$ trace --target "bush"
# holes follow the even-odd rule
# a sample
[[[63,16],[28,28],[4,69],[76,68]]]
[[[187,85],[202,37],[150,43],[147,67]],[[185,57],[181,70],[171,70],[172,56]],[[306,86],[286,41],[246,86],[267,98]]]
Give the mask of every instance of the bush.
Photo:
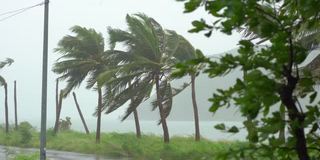
[[[70,117],[66,117],[65,120],[61,119],[60,118],[59,125],[59,130],[62,131],[69,131],[71,128],[72,123],[71,122],[71,118]]]
[[[27,144],[31,141],[32,137],[33,137],[32,132],[34,132],[34,129],[30,123],[26,122],[21,122],[18,127],[18,132],[21,137],[20,142],[23,144]]]

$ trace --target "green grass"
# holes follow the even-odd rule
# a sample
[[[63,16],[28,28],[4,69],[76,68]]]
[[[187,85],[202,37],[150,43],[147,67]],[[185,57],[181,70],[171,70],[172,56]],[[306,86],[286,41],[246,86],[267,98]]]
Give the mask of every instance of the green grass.
[[[51,131],[48,131],[47,138],[47,148],[58,150],[92,154],[105,155],[111,157],[130,157],[135,160],[157,160],[161,159],[166,160],[213,160],[219,153],[223,153],[229,150],[230,147],[233,148],[245,145],[240,142],[214,142],[204,139],[199,142],[194,141],[193,137],[172,137],[169,144],[164,144],[161,137],[153,135],[143,135],[141,139],[137,139],[134,133],[103,133],[101,136],[101,144],[95,144],[95,133],[88,135],[80,132],[72,131],[61,132],[54,136]],[[2,145],[22,147],[31,147],[35,148],[38,147],[39,141],[39,133],[32,130],[32,139],[27,143],[21,143],[22,139],[20,133],[17,131],[12,131],[7,136],[2,130],[0,133],[0,144]],[[19,160],[23,160],[22,156]],[[26,160],[29,160],[27,156]]]
[[[35,160],[39,159],[39,154],[18,154],[20,155],[16,155],[12,160]]]

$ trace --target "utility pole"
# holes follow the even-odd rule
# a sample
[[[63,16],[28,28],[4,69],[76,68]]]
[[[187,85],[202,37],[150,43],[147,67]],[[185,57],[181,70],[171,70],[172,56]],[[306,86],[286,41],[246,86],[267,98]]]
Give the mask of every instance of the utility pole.
[[[43,51],[42,80],[42,90],[41,109],[41,123],[40,142],[40,160],[46,160],[46,132],[47,112],[47,82],[48,62],[48,25],[49,5],[49,0],[45,0],[44,5],[44,28],[43,47]]]

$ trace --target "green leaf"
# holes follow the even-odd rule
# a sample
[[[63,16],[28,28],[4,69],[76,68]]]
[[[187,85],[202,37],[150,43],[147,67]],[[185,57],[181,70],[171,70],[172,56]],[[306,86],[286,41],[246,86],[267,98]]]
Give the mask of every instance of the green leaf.
[[[219,108],[221,106],[217,105],[212,105],[209,110],[211,110],[209,111],[215,113]]]
[[[225,124],[221,123],[216,125],[215,124],[214,128],[220,130],[225,130],[226,129]]]
[[[191,0],[186,3],[185,4],[185,11],[183,12],[187,13],[191,12],[197,9],[200,5],[202,1],[203,0]]]
[[[309,103],[313,103],[314,101],[317,96],[317,92],[315,92],[311,94],[309,98],[310,98]]]
[[[212,26],[210,26],[207,24],[206,23],[203,19],[199,20],[196,20],[192,22],[192,26],[193,24],[194,28],[188,31],[192,33],[197,33],[201,31],[203,31],[207,29],[212,29]]]
[[[236,126],[232,126],[229,130],[228,128],[228,132],[233,133],[238,133],[239,131],[239,130]]]
[[[319,129],[319,127],[318,123],[314,123],[310,131],[309,132],[309,133],[313,133]]]

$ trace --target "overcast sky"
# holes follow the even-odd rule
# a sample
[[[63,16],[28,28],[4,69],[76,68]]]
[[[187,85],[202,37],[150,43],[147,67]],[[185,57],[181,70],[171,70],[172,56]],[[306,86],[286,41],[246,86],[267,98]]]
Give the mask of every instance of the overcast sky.
[[[58,41],[65,35],[70,33],[69,28],[76,25],[93,28],[102,33],[107,39],[106,29],[109,25],[114,28],[126,29],[125,18],[126,14],[131,14],[140,12],[152,17],[161,24],[164,28],[174,30],[189,40],[195,47],[200,49],[207,55],[216,54],[224,52],[235,48],[240,37],[238,33],[231,36],[224,35],[220,33],[214,33],[209,39],[202,34],[192,34],[187,31],[192,28],[191,21],[202,18],[209,20],[211,19],[202,9],[191,14],[183,14],[183,4],[172,0],[71,0],[51,0],[50,6],[49,31],[49,55],[48,100],[48,117],[49,121],[53,120],[55,104],[55,79],[58,76],[51,72],[52,63],[58,58],[52,49],[56,47]],[[10,122],[13,123],[13,81],[17,79],[18,89],[19,120],[27,120],[35,122],[34,119],[40,119],[42,52],[43,24],[43,6],[38,6],[23,13],[0,22],[0,60],[4,60],[7,56],[16,60],[11,66],[0,71],[0,74],[6,78],[9,85],[9,94]],[[78,94],[79,102],[83,110],[86,117],[91,117],[97,102],[97,94],[93,91],[89,91],[81,88],[75,92]],[[0,14],[9,11],[31,6],[42,2],[38,0],[0,0]],[[71,95],[64,102],[62,112],[62,117],[66,116],[70,116],[74,119],[78,120],[78,116]],[[3,88],[0,91],[0,115],[4,115],[3,98]],[[113,114],[107,116],[116,119],[123,111],[123,109]],[[3,123],[4,116],[0,116],[0,123]],[[7,16],[0,16],[1,19]]]

